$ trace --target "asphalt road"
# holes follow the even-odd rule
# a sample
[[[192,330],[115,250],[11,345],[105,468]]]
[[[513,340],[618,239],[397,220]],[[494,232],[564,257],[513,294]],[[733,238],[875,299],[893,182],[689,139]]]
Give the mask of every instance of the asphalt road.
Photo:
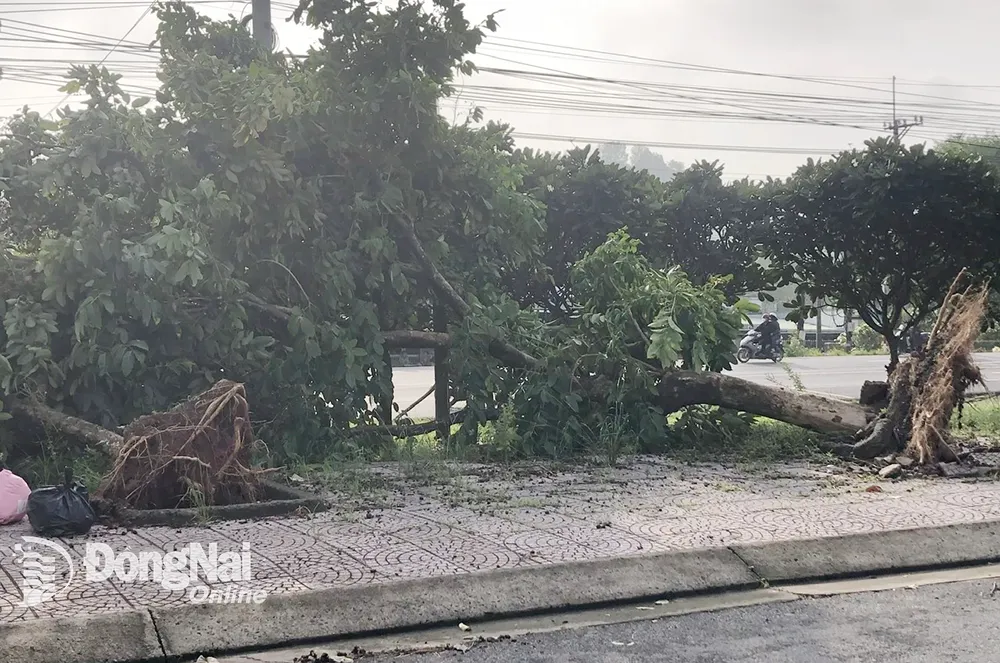
[[[889,360],[888,356],[852,356],[848,357],[816,357],[790,358],[779,364],[768,361],[755,361],[735,367],[731,374],[761,384],[776,384],[787,387],[794,386],[789,370],[797,376],[806,390],[857,398],[863,381],[884,379],[886,366]],[[433,367],[406,367],[394,369],[394,382],[397,403],[403,410],[421,397],[434,384]],[[990,389],[1000,389],[1000,353],[981,353],[976,355],[976,360],[983,372]],[[411,411],[410,416],[416,418],[432,418],[434,414],[433,398],[431,396]]]
[[[697,613],[646,621],[519,636],[515,641],[476,645],[465,653],[449,652],[365,658],[368,662],[429,663],[621,663],[660,661],[675,663],[822,663],[830,662],[915,663],[977,663],[1000,660],[996,644],[1000,635],[1000,592],[992,592],[993,580],[979,580],[871,593],[852,594]]]

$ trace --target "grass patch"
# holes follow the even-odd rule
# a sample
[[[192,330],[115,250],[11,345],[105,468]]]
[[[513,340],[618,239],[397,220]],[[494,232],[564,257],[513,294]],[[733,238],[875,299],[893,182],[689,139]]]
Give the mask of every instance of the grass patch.
[[[3,430],[0,434],[0,454],[6,467],[24,479],[33,490],[47,486],[62,485],[64,478],[64,472],[67,467],[72,469],[75,480],[85,485],[88,491],[93,493],[104,476],[111,468],[110,458],[94,449],[83,449],[71,442],[55,436],[36,441],[27,441],[11,431]]]
[[[988,439],[1000,447],[1000,401],[995,396],[966,403],[960,419],[957,414],[953,417],[952,426],[956,433]]]
[[[773,463],[788,460],[798,460],[815,458],[822,455],[817,445],[820,436],[797,426],[765,418],[760,417],[755,420],[748,433],[742,438],[733,453],[735,460],[747,463]]]
[[[691,408],[669,420],[671,427],[671,439],[664,455],[691,462],[706,461],[726,461],[747,464],[768,464],[784,461],[818,458],[822,455],[818,448],[819,435],[798,427],[766,418],[728,412],[713,408],[697,408]]]

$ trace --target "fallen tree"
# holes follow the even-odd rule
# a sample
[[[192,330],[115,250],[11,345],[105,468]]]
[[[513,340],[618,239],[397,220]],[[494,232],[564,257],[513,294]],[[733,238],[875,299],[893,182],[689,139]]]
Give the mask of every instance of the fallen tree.
[[[523,163],[507,127],[450,126],[437,113],[439,98],[484,35],[445,4],[406,1],[391,7],[348,3],[336,10],[304,2],[299,12],[329,34],[322,47],[294,64],[257,53],[251,36],[237,25],[206,21],[172,2],[158,8],[162,87],[155,110],[129,98],[108,71],[74,69],[69,86],[89,94],[87,108],[53,127],[34,113],[13,120],[0,144],[0,167],[16,213],[0,229],[11,238],[0,277],[6,293],[1,338],[14,375],[0,377],[4,392],[39,394],[37,403],[20,396],[3,403],[17,422],[55,429],[115,455],[128,442],[90,422],[113,428],[145,412],[167,408],[223,375],[248,384],[272,448],[313,461],[340,441],[367,433],[409,434],[436,426],[373,428],[369,398],[387,383],[386,348],[448,347],[451,379],[468,405],[461,417],[471,431],[505,405],[526,435],[560,435],[567,451],[582,451],[581,435],[612,427],[622,436],[664,439],[665,414],[698,403],[749,412],[848,438],[867,423],[863,407],[723,376],[743,322],[724,295],[727,280],[694,283],[678,272],[653,269],[621,232],[571,266],[562,286],[573,315],[553,322],[516,306],[510,292],[492,285],[522,267],[534,274],[543,245],[544,210],[523,186]],[[427,313],[441,303],[451,312],[450,333],[397,328],[430,326]],[[592,209],[586,187],[573,209]],[[629,225],[635,218],[616,212],[607,217]],[[431,42],[448,48],[413,48]]]
[[[985,291],[969,289],[962,293],[950,293],[924,353],[902,363],[892,377],[889,406],[878,416],[861,405],[803,392],[756,384],[712,370],[699,370],[685,357],[683,336],[672,339],[677,345],[672,355],[656,345],[668,343],[655,334],[670,334],[670,327],[655,310],[629,309],[630,329],[643,338],[649,347],[645,357],[635,360],[634,344],[625,347],[636,381],[647,381],[652,388],[644,398],[647,409],[666,414],[696,405],[710,405],[770,418],[840,439],[827,447],[841,455],[865,458],[902,450],[906,446],[921,465],[957,459],[947,440],[948,423],[966,388],[980,378],[970,359],[985,304]],[[14,400],[9,408],[15,419],[29,420],[118,455],[130,442],[111,432],[38,403]],[[412,224],[399,216],[395,223],[398,239],[422,269],[435,294],[461,319],[478,313],[452,286],[426,254]],[[553,363],[523,351],[495,333],[483,342],[483,347],[501,366],[518,371],[522,381],[552,372]],[[562,398],[567,401],[580,397],[599,409],[613,400],[612,374],[574,369]],[[461,345],[450,333],[399,330],[383,332],[386,345],[429,344],[438,347]],[[356,426],[342,432],[347,438],[373,434],[383,437],[401,437],[423,434],[439,428],[435,422],[395,426]],[[449,424],[480,423],[497,417],[497,407],[477,417],[466,411],[453,414]],[[291,316],[291,311],[257,302],[256,307],[278,317]],[[606,366],[619,360],[607,355],[598,362],[613,373],[618,368]],[[628,241],[609,242],[608,252],[628,245]],[[639,282],[649,281],[649,274],[640,274]]]

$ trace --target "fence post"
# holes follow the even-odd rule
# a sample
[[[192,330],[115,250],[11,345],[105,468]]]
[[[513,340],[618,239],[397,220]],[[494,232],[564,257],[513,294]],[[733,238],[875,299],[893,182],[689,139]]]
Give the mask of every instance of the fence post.
[[[447,348],[434,348],[435,399],[435,418],[438,423],[437,434],[439,442],[447,442],[450,437],[450,404],[448,366],[447,367],[448,352]],[[448,333],[447,309],[444,304],[435,298],[433,314],[433,327],[435,332]]]
[[[383,382],[380,396],[379,407],[379,415],[384,425],[391,425],[393,421],[393,407],[394,397],[393,370],[391,352],[387,347],[383,353]]]
[[[380,394],[378,405],[378,415],[384,425],[388,426],[392,424],[394,416],[393,408],[394,394],[392,352],[391,348],[385,347],[383,351],[382,364],[382,376]],[[380,325],[383,330],[391,329],[391,322],[389,313],[390,307],[383,290],[378,312]],[[391,282],[388,267],[384,271],[384,283],[383,288],[388,288]]]

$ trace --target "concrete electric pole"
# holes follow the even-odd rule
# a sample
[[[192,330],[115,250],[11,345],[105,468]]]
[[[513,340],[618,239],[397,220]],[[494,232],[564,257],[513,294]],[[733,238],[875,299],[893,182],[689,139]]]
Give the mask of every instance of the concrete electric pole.
[[[261,46],[268,50],[271,50],[273,41],[270,0],[252,0],[252,25],[254,37]]]
[[[892,110],[893,118],[891,123],[885,123],[884,128],[892,131],[895,141],[898,143],[908,130],[914,126],[919,126],[923,124],[923,118],[915,116],[912,121],[896,119],[896,76],[892,77]]]

